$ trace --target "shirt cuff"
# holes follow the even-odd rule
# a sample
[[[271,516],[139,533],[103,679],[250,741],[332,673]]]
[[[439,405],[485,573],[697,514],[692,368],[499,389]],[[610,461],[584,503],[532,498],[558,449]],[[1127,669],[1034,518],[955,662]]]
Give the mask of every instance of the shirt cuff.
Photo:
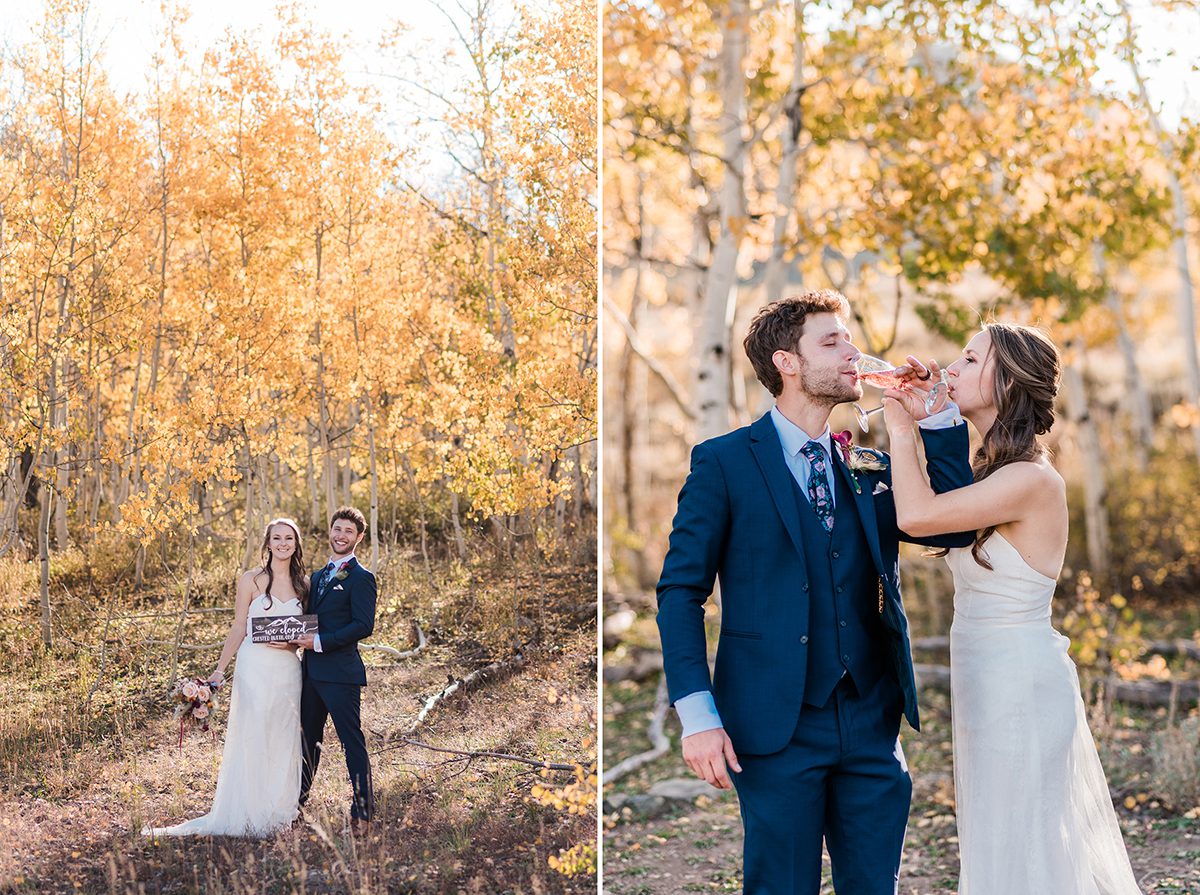
[[[958,425],[962,422],[957,404],[950,400],[944,409],[928,416],[918,422],[918,426],[923,429],[932,430],[948,428]]]
[[[313,642],[313,650],[318,653],[322,652],[321,644],[320,643],[319,634],[315,634]]]
[[[704,690],[690,694],[676,701],[674,705],[680,720],[684,737],[707,730],[724,727],[716,708],[711,691]]]

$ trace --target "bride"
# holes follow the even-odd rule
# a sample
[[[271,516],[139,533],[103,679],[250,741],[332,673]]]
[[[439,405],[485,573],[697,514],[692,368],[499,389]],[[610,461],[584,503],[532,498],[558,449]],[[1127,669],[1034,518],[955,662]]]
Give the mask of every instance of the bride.
[[[912,387],[884,392],[898,525],[915,537],[976,529],[974,545],[947,551],[955,586],[951,648],[953,745],[960,858],[959,895],[1135,895],[1140,892],[1131,870],[1101,764],[1087,724],[1076,670],[1068,654],[1069,641],[1050,626],[1050,606],[1068,542],[1068,514],[1065,485],[1036,438],[1051,428],[1061,365],[1055,345],[1037,329],[992,323],[971,339],[959,359],[947,368],[949,396],[984,438],[974,458],[975,484],[936,495],[923,477],[913,434],[913,420],[924,416],[924,392]]]
[[[237,655],[224,750],[212,808],[208,814],[175,826],[145,829],[144,834],[156,836],[223,835],[264,837],[290,825],[297,815],[302,766],[299,712],[302,678],[297,651],[286,644],[254,644],[249,638],[251,617],[303,614],[308,592],[299,527],[290,519],[275,519],[267,525],[262,548],[263,568],[246,571],[239,579],[234,619],[211,680],[221,684],[227,664]]]

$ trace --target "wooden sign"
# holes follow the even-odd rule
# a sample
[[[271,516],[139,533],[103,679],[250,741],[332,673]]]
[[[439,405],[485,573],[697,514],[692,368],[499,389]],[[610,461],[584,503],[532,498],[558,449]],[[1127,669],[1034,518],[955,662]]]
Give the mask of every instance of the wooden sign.
[[[251,618],[251,640],[255,643],[273,643],[294,641],[308,634],[316,634],[318,630],[317,615],[258,616]]]

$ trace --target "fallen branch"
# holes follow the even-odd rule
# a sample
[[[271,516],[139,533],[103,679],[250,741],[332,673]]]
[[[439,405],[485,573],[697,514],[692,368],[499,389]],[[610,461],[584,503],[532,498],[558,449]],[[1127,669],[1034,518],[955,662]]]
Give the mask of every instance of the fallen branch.
[[[585,763],[569,764],[548,762],[535,760],[509,754],[479,750],[467,751],[435,746],[406,737],[399,737],[397,745],[389,745],[379,749],[371,754],[377,754],[399,748],[408,745],[415,746],[437,752],[458,756],[455,760],[482,758],[489,758],[507,760],[518,762],[537,768],[541,768],[553,770],[574,771],[577,766],[586,766]]]
[[[427,645],[427,640],[419,624],[415,624],[418,640],[418,644],[415,648],[405,651],[401,651],[389,646],[378,644],[359,643],[360,649],[381,651],[395,659],[403,659],[410,658],[417,655],[425,649]]]
[[[605,772],[602,784],[607,785],[666,754],[670,747],[670,741],[664,730],[669,702],[665,674],[660,679],[656,693],[655,704],[651,717],[648,732],[652,745],[651,749],[627,758]]]
[[[465,692],[491,677],[518,667],[524,663],[525,657],[519,650],[514,656],[506,660],[494,662],[469,674],[466,678],[454,681],[437,694],[428,698],[418,716],[400,736],[410,736],[424,723],[431,711],[441,703],[461,690]]]
[[[208,651],[220,648],[224,641],[210,644],[178,644],[178,649],[182,650],[199,651]],[[153,640],[148,640],[141,641],[144,645],[153,646],[167,646],[176,647],[175,641]]]

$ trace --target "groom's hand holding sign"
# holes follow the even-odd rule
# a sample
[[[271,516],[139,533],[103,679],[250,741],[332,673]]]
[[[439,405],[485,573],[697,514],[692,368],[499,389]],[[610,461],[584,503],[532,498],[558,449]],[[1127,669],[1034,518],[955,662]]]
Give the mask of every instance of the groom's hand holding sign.
[[[729,737],[723,728],[712,728],[682,738],[682,751],[684,760],[696,775],[718,789],[727,790],[733,787],[726,767],[739,774],[742,770]]]

